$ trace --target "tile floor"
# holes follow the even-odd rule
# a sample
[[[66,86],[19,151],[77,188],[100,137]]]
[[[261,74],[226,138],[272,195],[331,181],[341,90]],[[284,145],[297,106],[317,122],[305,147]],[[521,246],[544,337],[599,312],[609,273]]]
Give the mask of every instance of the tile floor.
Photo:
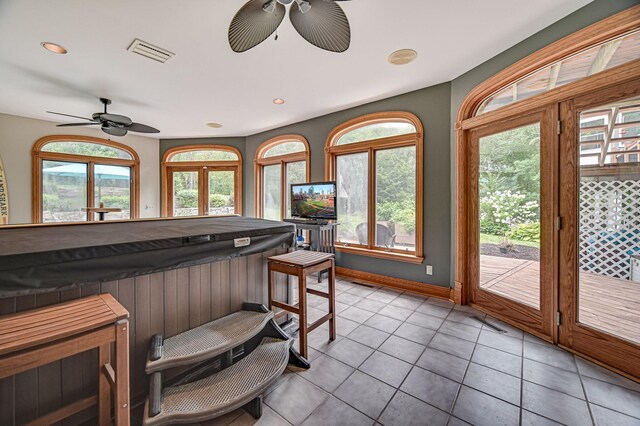
[[[338,279],[337,284],[338,338],[329,344],[326,324],[309,335],[311,370],[302,370],[290,367],[269,390],[264,398],[263,417],[257,422],[241,409],[205,424],[209,426],[228,425],[402,425],[587,425],[640,425],[640,384],[633,382],[467,307],[455,306],[447,301],[356,284]],[[309,295],[310,320],[318,318],[326,311],[326,299]],[[480,318],[506,331],[501,334],[476,319]]]

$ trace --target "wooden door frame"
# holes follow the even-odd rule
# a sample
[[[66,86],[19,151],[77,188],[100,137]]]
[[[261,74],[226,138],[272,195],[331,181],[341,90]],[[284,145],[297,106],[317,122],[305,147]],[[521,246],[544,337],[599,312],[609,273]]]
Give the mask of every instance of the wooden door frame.
[[[224,166],[208,167],[206,166],[202,168],[203,182],[203,200],[205,201],[204,208],[204,216],[209,214],[209,174],[213,172],[217,172],[232,171],[234,174],[234,212],[238,213],[238,207],[240,202],[242,189],[241,186],[241,177],[237,166]]]
[[[181,168],[185,171],[199,169],[203,169],[222,170],[228,168],[234,168],[236,175],[234,182],[234,208],[235,214],[243,215],[243,182],[242,178],[243,168],[242,154],[238,149],[232,146],[224,145],[207,145],[187,145],[174,147],[169,149],[164,153],[161,164],[161,201],[162,207],[161,211],[162,217],[173,217],[173,189],[172,172],[170,169],[177,170]],[[237,160],[197,161],[172,161],[175,154],[185,153],[191,151],[222,151],[229,152],[236,155]],[[199,178],[203,178],[200,173]]]
[[[468,259],[471,254],[468,249],[467,204],[466,190],[468,186],[468,147],[470,130],[492,122],[498,122],[506,117],[522,114],[542,106],[560,102],[600,88],[609,87],[632,79],[640,73],[640,59],[591,76],[481,115],[475,117],[475,111],[484,99],[506,86],[531,73],[564,57],[571,55],[589,47],[615,37],[640,28],[640,6],[634,6],[591,25],[548,45],[508,67],[481,83],[469,92],[459,108],[455,124],[456,144],[456,180],[455,259],[453,300],[460,304],[468,303],[470,295],[470,283],[468,275]]]
[[[208,215],[208,193],[209,188],[208,173],[219,171],[234,171],[234,210],[237,214],[241,214],[241,210],[242,184],[239,166],[227,164],[231,162],[223,162],[219,165],[213,162],[207,162],[206,166],[200,162],[179,163],[163,164],[163,217],[173,217],[173,172],[198,172],[198,195],[199,199],[198,210],[198,216],[204,216]]]
[[[583,353],[620,371],[640,379],[640,363],[630,362],[630,356],[640,361],[640,345],[626,342],[593,328],[581,326],[578,320],[579,281],[578,254],[576,250],[578,238],[579,216],[579,165],[577,161],[579,157],[579,148],[577,132],[580,111],[630,97],[640,95],[640,77],[632,81],[586,94],[564,102],[560,104],[561,116],[567,130],[562,134],[560,154],[563,167],[560,174],[560,184],[563,189],[560,196],[560,214],[563,219],[563,228],[560,233],[559,268],[559,301],[562,320],[559,330],[559,341],[560,345],[574,352]]]
[[[481,115],[474,118],[471,104],[463,104],[459,113],[459,118],[469,113],[471,118],[459,120],[456,124],[456,194],[455,261],[453,299],[458,304],[471,304],[473,279],[470,261],[475,255],[469,243],[474,234],[471,231],[468,218],[471,211],[474,207],[467,194],[470,183],[469,171],[472,165],[469,160],[471,135],[472,131],[489,125],[497,125],[514,117],[525,114],[548,105],[556,105],[591,92],[607,89],[636,79],[640,72],[640,59],[594,75],[573,83]],[[509,318],[497,316],[503,321],[536,335],[536,331],[525,327]],[[558,328],[553,327],[553,342],[557,344]],[[560,128],[568,128],[568,123],[559,122]],[[558,210],[556,199],[554,210]],[[640,25],[640,17],[637,24]]]
[[[175,167],[171,166],[167,166],[162,169],[166,177],[163,181],[163,193],[165,202],[163,204],[163,216],[168,217],[174,217],[173,212],[173,201],[174,197],[173,184],[174,183],[173,176],[174,172],[196,172],[198,175],[198,215],[202,217],[202,187],[201,183],[202,175],[202,167],[188,166],[181,166]]]
[[[469,303],[473,306],[511,323],[517,324],[531,333],[548,341],[553,341],[555,330],[553,323],[554,313],[557,309],[557,289],[554,246],[557,233],[554,229],[554,220],[556,216],[557,182],[557,136],[555,129],[557,118],[557,109],[554,104],[530,112],[526,115],[521,115],[473,130],[470,134],[468,150],[469,174],[469,184],[466,195],[469,208],[467,220],[469,252],[477,254],[468,258],[468,270],[470,287],[469,296]],[[481,289],[479,285],[480,262],[479,227],[479,185],[478,181],[479,169],[479,142],[480,138],[536,123],[540,123],[540,222],[541,226],[540,269],[540,310],[536,309],[513,300]]]

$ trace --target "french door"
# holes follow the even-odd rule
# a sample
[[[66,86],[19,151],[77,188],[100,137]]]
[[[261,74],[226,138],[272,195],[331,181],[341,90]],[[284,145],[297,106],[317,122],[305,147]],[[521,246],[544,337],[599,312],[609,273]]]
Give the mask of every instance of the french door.
[[[169,192],[167,199],[167,211],[169,216],[201,216],[210,215],[239,214],[239,179],[237,167],[232,166],[226,167],[202,167],[176,166],[167,168],[167,188]]]
[[[550,106],[472,131],[470,136],[469,199],[468,233],[469,237],[469,281],[472,285],[470,298],[473,305],[548,340],[553,340],[555,303],[554,298],[555,267],[554,262],[555,219],[554,203],[556,182],[557,136],[556,132],[557,108]]]
[[[561,115],[567,127],[561,138],[560,163],[560,213],[563,223],[559,244],[560,307],[562,319],[559,329],[559,343],[634,376],[640,378],[640,100],[640,79],[629,83],[575,98],[560,105]]]

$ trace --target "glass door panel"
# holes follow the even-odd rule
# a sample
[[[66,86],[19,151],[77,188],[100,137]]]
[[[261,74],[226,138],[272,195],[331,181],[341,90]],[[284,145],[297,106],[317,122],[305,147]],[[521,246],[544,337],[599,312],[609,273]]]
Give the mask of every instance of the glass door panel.
[[[235,171],[208,171],[208,215],[223,215],[235,213]]]
[[[42,200],[43,222],[74,222],[87,220],[87,215],[84,208],[88,207],[87,191],[88,173],[88,165],[84,163],[79,163],[43,160],[42,165],[42,183],[43,193]]]
[[[534,123],[479,138],[478,204],[479,236],[480,251],[479,256],[479,286],[483,290],[540,310],[540,179],[541,175],[540,158],[540,123]]]
[[[581,111],[579,115],[578,226],[578,301],[577,323],[636,344],[640,344],[640,165],[636,156],[640,150],[640,96]]]
[[[173,171],[172,176],[173,186],[172,191],[173,203],[173,212],[172,216],[195,216],[199,215],[200,196],[199,185],[199,171]]]
[[[298,183],[303,183],[307,181],[306,176],[306,161],[298,161],[296,162],[286,163],[285,166],[286,179],[285,184],[285,192],[284,196],[286,201],[285,217],[291,217],[291,185]]]
[[[104,215],[105,220],[119,220],[131,218],[131,167],[96,164],[94,167],[94,206],[97,207],[103,202],[105,208],[120,208],[121,212],[110,212]]]
[[[350,243],[368,245],[368,191],[369,157],[367,152],[337,156],[336,161],[337,191],[337,211],[339,219],[337,238],[340,243]]]
[[[554,291],[557,280],[555,273],[554,246],[557,236],[555,224],[557,212],[554,202],[556,198],[557,106],[549,106],[523,116],[519,116],[472,131],[469,174],[471,185],[467,192],[469,199],[469,250],[471,254],[468,281],[472,283],[471,302],[495,316],[519,326],[543,339],[553,341],[555,308]]]
[[[281,197],[282,193],[281,178],[282,169],[280,164],[276,164],[272,165],[263,166],[263,203],[264,209],[263,214],[263,218],[277,221],[281,220]]]
[[[558,342],[576,351],[640,379],[640,164],[636,155],[640,152],[640,80],[636,79],[626,83],[586,94],[561,104],[561,119],[571,125],[563,135],[560,162],[566,166],[560,170],[560,214],[564,222],[559,241],[559,295],[561,318]]]
[[[375,205],[376,213],[375,245],[387,249],[410,251],[415,251],[416,201],[416,150],[415,146],[390,149],[376,150],[376,200]]]

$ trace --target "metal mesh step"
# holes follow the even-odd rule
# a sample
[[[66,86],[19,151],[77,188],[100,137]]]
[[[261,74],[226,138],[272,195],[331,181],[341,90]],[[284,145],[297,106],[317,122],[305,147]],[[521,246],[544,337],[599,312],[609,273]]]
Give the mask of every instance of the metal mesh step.
[[[199,422],[223,415],[240,407],[262,394],[272,382],[280,376],[288,364],[289,352],[293,339],[283,340],[271,338],[264,338],[258,347],[246,357],[224,370],[205,379],[179,386],[164,389],[161,409],[161,413],[153,417],[148,417],[148,400],[145,407],[144,426],[150,426]]]
[[[192,364],[215,357],[245,342],[259,333],[273,316],[273,312],[266,313],[249,311],[239,311],[169,338],[163,342],[163,356],[156,361],[148,360],[145,369],[147,374],[170,368]]]

